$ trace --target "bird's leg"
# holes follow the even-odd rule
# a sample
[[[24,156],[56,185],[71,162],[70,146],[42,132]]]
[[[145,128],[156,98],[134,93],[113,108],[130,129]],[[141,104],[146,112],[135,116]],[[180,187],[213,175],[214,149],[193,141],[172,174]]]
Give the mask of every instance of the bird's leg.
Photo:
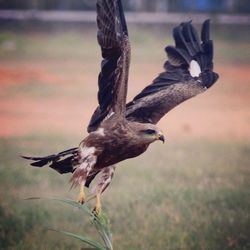
[[[84,204],[84,203],[86,199],[86,197],[84,189],[84,183],[81,183],[80,186],[80,191],[78,201],[79,203]]]
[[[96,198],[96,205],[93,211],[96,215],[100,214],[101,210],[101,198],[100,200],[101,195],[104,191],[109,185],[113,177],[115,169],[115,165],[112,165],[101,170],[96,186],[91,190],[92,195],[89,198],[88,196],[88,200],[90,200],[94,198]]]
[[[101,206],[102,208],[101,203],[101,194],[99,191],[96,195],[96,204],[94,209],[93,210],[94,213],[98,216],[101,212]]]
[[[87,163],[85,158],[85,161],[81,163],[79,167],[75,170],[72,176],[70,181],[72,182],[72,186],[70,187],[75,187],[79,185],[80,185],[80,191],[78,199],[78,202],[82,204],[86,201],[86,196],[84,190],[85,185],[86,181],[88,175],[91,170],[92,165],[87,160]],[[93,159],[89,157],[88,160]]]

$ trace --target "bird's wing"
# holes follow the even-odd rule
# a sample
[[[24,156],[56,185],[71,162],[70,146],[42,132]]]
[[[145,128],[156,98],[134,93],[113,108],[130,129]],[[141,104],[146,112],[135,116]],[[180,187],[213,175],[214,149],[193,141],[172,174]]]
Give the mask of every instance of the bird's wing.
[[[75,156],[76,156],[78,152],[78,148],[72,148],[56,154],[55,154],[43,157],[33,157],[21,156],[22,158],[34,161],[29,165],[36,167],[42,167],[48,164],[50,164],[49,167],[50,167],[58,172],[62,174],[72,172],[74,171],[73,166],[73,160]]]
[[[97,39],[101,49],[103,59],[101,65],[101,71],[98,80],[99,89],[98,94],[98,99],[99,105],[92,116],[91,120],[88,127],[88,131],[90,132],[97,129],[101,122],[112,114],[125,115],[125,111],[127,90],[127,84],[130,59],[130,47],[127,28],[122,5],[121,0],[97,0],[97,22],[98,30]]]
[[[151,123],[155,124],[169,111],[182,102],[203,92],[214,84],[218,78],[218,74],[213,72],[213,43],[209,36],[209,20],[206,20],[203,24],[201,34],[201,41],[195,29],[190,22],[183,23],[173,29],[173,35],[175,42],[175,46],[167,46],[165,50],[169,59],[164,64],[165,71],[160,74],[154,81],[139,93],[131,102],[127,104],[126,115],[127,119],[134,121],[145,123]]]

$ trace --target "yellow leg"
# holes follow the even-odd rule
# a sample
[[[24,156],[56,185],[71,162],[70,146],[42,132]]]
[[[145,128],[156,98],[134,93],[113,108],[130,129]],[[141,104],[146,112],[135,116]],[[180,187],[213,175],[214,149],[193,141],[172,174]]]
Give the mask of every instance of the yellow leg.
[[[80,184],[80,192],[78,200],[79,203],[84,204],[84,203],[86,199],[86,198],[84,190],[84,185],[82,184]]]
[[[101,213],[101,193],[97,193],[96,196],[96,203],[95,207],[93,211],[97,216]]]

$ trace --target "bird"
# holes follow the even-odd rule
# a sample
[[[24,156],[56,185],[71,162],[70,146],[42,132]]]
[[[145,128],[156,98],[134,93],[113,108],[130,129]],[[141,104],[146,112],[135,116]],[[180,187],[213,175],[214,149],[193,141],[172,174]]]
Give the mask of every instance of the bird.
[[[70,181],[72,187],[80,186],[78,201],[82,204],[89,200],[85,193],[85,187],[89,187],[94,178],[99,175],[96,185],[92,189],[92,198],[96,199],[94,211],[97,215],[102,212],[101,195],[110,184],[118,163],[127,159],[136,157],[144,153],[152,142],[159,141],[165,142],[165,137],[161,129],[156,125],[162,117],[179,104],[209,89],[217,80],[219,75],[213,71],[213,42],[210,38],[210,20],[203,21],[200,36],[190,21],[181,23],[173,29],[173,37],[176,45],[166,47],[167,60],[164,64],[164,69],[156,78],[129,102],[126,101],[131,53],[128,30],[121,0],[97,0],[96,4],[97,20],[97,40],[100,46],[102,55],[101,68],[98,78],[98,105],[91,118],[87,129],[88,135],[80,142],[79,146],[54,154],[43,157],[22,156],[28,160],[32,160],[31,165],[35,167],[41,167],[48,166],[61,174],[72,173]]]

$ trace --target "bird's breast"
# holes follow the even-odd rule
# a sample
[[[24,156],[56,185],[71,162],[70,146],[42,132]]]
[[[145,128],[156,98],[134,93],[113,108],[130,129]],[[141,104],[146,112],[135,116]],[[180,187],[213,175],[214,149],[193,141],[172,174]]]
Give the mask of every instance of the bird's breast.
[[[115,164],[126,159],[132,158],[137,156],[145,152],[148,146],[143,144],[139,143],[131,132],[127,130],[118,129],[114,130],[109,130],[105,129],[98,133],[93,132],[85,139],[84,145],[90,147],[94,147],[97,158],[96,164],[96,168],[101,168]]]
[[[100,152],[100,153],[97,157],[96,167],[104,167],[112,165],[120,162],[127,159],[136,157],[146,151],[147,147],[148,146],[140,145],[141,146],[136,145],[132,145],[129,143],[119,143],[115,145],[114,141],[113,143],[108,146],[103,148]]]

